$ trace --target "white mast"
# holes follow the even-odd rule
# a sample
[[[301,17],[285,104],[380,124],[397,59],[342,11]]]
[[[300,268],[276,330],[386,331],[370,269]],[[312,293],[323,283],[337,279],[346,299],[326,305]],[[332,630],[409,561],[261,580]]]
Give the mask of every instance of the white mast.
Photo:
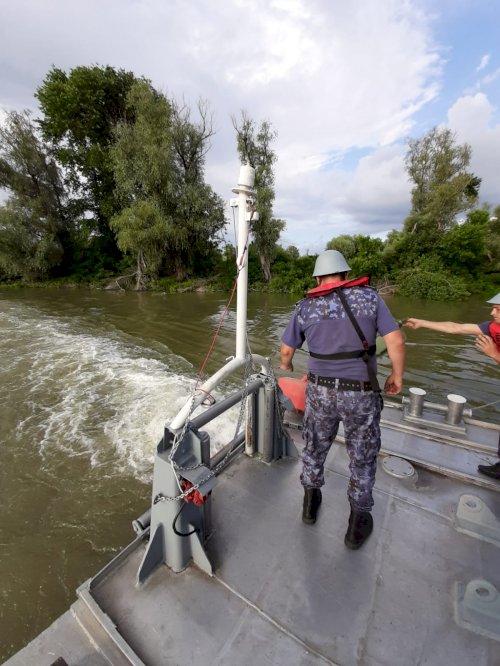
[[[196,407],[205,399],[208,393],[224,379],[246,363],[247,333],[247,298],[248,276],[248,251],[249,237],[248,222],[250,215],[248,209],[249,200],[253,204],[255,193],[253,188],[255,176],[254,168],[244,164],[240,169],[238,185],[232,191],[238,194],[239,219],[238,228],[237,265],[238,270],[237,283],[237,315],[236,348],[235,357],[230,360],[204,383],[185,404],[169,425],[170,430],[174,432],[180,430]],[[270,360],[260,355],[252,354],[253,363],[260,363],[262,374],[269,374]]]
[[[247,344],[247,301],[248,279],[248,261],[249,227],[248,223],[249,213],[249,203],[253,205],[255,193],[253,188],[255,177],[255,169],[248,165],[243,165],[240,169],[238,185],[232,191],[238,195],[238,210],[239,214],[238,221],[237,266],[238,273],[237,282],[237,314],[236,337],[236,359],[241,360],[245,359]]]

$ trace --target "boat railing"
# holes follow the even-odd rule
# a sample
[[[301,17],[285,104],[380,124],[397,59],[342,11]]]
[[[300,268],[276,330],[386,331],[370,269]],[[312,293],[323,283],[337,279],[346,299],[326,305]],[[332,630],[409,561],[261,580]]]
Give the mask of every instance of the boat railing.
[[[150,523],[150,539],[138,572],[138,582],[142,584],[160,564],[165,563],[176,572],[181,571],[192,561],[208,574],[212,575],[212,567],[204,547],[212,532],[211,509],[211,496],[216,484],[216,476],[242,451],[267,463],[285,456],[298,456],[296,449],[282,422],[276,382],[273,376],[261,373],[249,377],[242,388],[221,401],[214,404],[202,413],[188,420],[180,432],[166,426],[163,437],[158,446],[154,465],[152,503],[149,516],[145,513],[135,521],[134,528],[138,534]],[[242,430],[236,432],[232,440],[211,456],[210,434],[201,429],[239,403],[241,404]]]

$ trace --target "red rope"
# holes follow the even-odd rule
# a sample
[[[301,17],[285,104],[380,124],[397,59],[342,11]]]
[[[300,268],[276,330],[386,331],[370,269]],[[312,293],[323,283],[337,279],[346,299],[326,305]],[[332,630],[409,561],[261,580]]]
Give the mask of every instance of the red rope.
[[[231,295],[220,318],[218,326],[214,335],[212,341],[211,345],[207,353],[200,369],[197,375],[197,379],[195,389],[195,391],[198,390],[198,386],[201,379],[201,376],[210,357],[214,347],[216,340],[221,328],[224,319],[228,311],[235,293],[237,285],[237,279],[236,277],[233,287]]]
[[[248,246],[249,233],[247,236],[246,242],[238,267],[232,291],[229,299],[222,314],[220,319],[210,347],[207,353],[200,369],[197,375],[197,379],[194,391],[199,390],[198,387],[202,374],[214,348],[215,342],[220,331],[224,319],[229,309],[236,290],[238,277]],[[207,391],[207,395],[210,395]]]

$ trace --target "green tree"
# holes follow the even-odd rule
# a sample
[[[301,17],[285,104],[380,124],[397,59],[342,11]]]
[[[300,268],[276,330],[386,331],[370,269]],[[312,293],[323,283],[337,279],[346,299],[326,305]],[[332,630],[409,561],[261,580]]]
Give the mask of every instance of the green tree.
[[[380,239],[362,235],[355,235],[354,240],[356,252],[354,256],[348,260],[351,268],[351,275],[368,275],[374,280],[380,279],[386,275],[386,268],[383,256],[384,242]]]
[[[37,132],[29,113],[10,112],[0,130],[0,186],[8,190],[10,196],[5,205],[0,208],[0,264],[7,275],[35,278],[47,275],[63,262],[64,255],[68,253],[70,241],[70,230],[67,222],[65,206],[65,195],[58,166],[49,155]]]
[[[451,227],[458,213],[470,209],[476,203],[481,180],[467,170],[470,162],[471,150],[468,144],[457,145],[454,134],[447,128],[434,128],[422,138],[409,140],[405,162],[408,175],[413,183],[411,212],[405,223],[404,230],[415,234],[423,226],[430,225],[437,233],[443,233]]]
[[[356,275],[369,274],[374,280],[384,276],[386,272],[386,268],[383,255],[384,245],[383,241],[377,238],[373,239],[368,236],[360,235],[352,236],[344,234],[330,240],[326,246],[327,251],[331,249],[341,252],[347,261],[351,269],[351,275]]]
[[[442,260],[444,267],[456,275],[471,276],[475,279],[479,276],[485,256],[485,230],[483,226],[473,222],[468,221],[462,224],[456,224],[442,236],[436,248],[436,253]]]
[[[467,228],[460,230],[456,220],[458,214],[470,210],[477,200],[481,180],[468,170],[472,149],[466,144],[458,145],[452,132],[447,128],[434,128],[422,138],[409,140],[405,163],[409,177],[413,184],[411,209],[401,231],[393,231],[388,235],[383,252],[383,258],[389,274],[400,284],[403,279],[416,279],[411,273],[411,269],[421,266],[421,257],[433,258],[440,271],[447,271],[449,266],[454,272],[460,263],[460,255],[465,261],[465,252],[460,252],[457,243],[467,237],[477,250],[480,243],[480,235]],[[467,260],[470,268],[473,262],[470,256]],[[438,290],[431,291],[435,296]],[[425,266],[426,275],[429,269]],[[446,250],[449,241],[450,248]]]
[[[102,255],[108,258],[110,265],[119,257],[114,236],[109,226],[110,219],[121,210],[122,204],[116,192],[110,149],[114,141],[114,128],[116,123],[127,118],[126,102],[128,93],[136,78],[132,72],[97,65],[90,67],[82,66],[72,69],[68,74],[60,69],[53,67],[35,93],[39,101],[43,116],[39,123],[45,140],[50,143],[51,150],[65,170],[66,183],[73,196],[75,215],[87,217],[86,227],[89,233],[98,244]]]
[[[426,256],[420,258],[412,267],[403,269],[399,274],[397,292],[402,295],[413,298],[441,301],[462,300],[470,296],[470,292],[467,288],[466,281],[452,272],[446,269],[440,258],[436,256]]]
[[[300,253],[297,247],[292,245],[291,245],[287,247],[285,251],[287,256],[290,258],[288,259],[294,260],[298,259],[300,257]]]
[[[494,274],[498,277],[500,273],[500,206],[496,206],[491,215],[490,214],[485,226],[485,253],[486,257],[485,268],[486,273]]]
[[[110,151],[119,195],[126,204],[123,210],[112,219],[111,226],[116,232],[119,247],[125,252],[134,254],[136,258],[136,284],[138,289],[145,279],[158,276],[162,270],[174,273],[179,280],[185,279],[193,270],[198,260],[212,252],[217,234],[224,225],[223,202],[204,181],[204,162],[208,140],[212,133],[211,123],[204,106],[200,105],[201,121],[197,124],[191,122],[189,110],[175,105],[145,82],[138,82],[132,86],[128,99],[127,108],[134,122],[119,122],[116,129],[116,143]]]
[[[277,135],[268,121],[263,121],[258,129],[246,112],[242,111],[240,124],[233,116],[232,122],[237,134],[237,149],[241,161],[247,163],[255,169],[256,211],[258,218],[252,220],[251,227],[254,237],[255,248],[259,256],[262,271],[266,282],[272,280],[271,267],[276,255],[277,242],[285,226],[285,221],[273,217],[273,205],[275,197],[274,182],[274,165],[277,159],[271,145]]]
[[[400,269],[411,267],[424,254],[432,254],[439,239],[431,231],[428,225],[422,225],[419,230],[419,233],[413,233],[403,230],[394,230],[389,233],[386,239],[382,255],[387,271],[389,277],[394,278]]]
[[[328,242],[326,246],[326,250],[336,250],[342,253],[347,261],[356,255],[356,245],[353,237],[347,234],[343,234],[336,237],[332,239]]]

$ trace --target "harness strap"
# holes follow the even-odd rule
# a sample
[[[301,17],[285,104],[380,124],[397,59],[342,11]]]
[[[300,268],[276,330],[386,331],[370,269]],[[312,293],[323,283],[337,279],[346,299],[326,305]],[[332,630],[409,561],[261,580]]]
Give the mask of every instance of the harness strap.
[[[376,351],[376,346],[374,345],[369,347],[367,351],[363,350],[358,350],[346,352],[341,352],[329,354],[322,354],[314,352],[309,352],[310,356],[323,360],[339,360],[353,358],[357,358],[364,357],[367,353],[369,357],[375,355]]]
[[[338,354],[324,355],[317,354],[313,352],[309,352],[312,357],[319,358],[337,360],[348,358],[357,358],[361,357],[366,364],[370,383],[376,393],[381,391],[375,371],[370,361],[370,356],[374,356],[376,349],[375,345],[370,346],[351,309],[341,287],[334,290],[338,295],[343,306],[355,330],[363,345],[363,349],[350,352],[339,352]]]

